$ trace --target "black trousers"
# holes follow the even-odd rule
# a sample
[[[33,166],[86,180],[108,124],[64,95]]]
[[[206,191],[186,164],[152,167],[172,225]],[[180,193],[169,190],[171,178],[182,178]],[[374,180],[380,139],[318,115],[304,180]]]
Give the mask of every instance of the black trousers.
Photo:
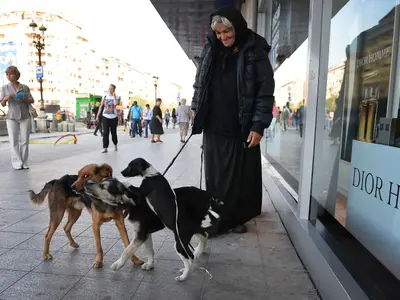
[[[96,126],[94,133],[96,135],[99,130],[102,136],[103,135],[102,124],[102,117],[101,119],[100,117],[98,122],[97,120],[95,124]]]
[[[104,117],[102,118],[103,130],[103,148],[108,148],[109,144],[109,134],[111,130],[111,132],[112,140],[115,146],[116,145],[118,144],[117,133],[118,118],[109,119],[109,118]]]

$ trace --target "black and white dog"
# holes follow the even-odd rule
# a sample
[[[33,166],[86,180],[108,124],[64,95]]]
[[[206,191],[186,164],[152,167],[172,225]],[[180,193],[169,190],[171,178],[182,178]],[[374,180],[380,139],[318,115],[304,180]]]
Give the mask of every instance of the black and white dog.
[[[154,252],[151,234],[160,230],[165,227],[158,216],[150,209],[145,199],[140,193],[140,189],[133,186],[128,186],[113,178],[109,178],[98,182],[92,181],[88,181],[85,185],[85,193],[93,198],[101,201],[112,206],[124,209],[128,216],[128,220],[134,225],[134,235],[132,241],[119,260],[112,264],[111,269],[116,270],[121,268],[129,258],[126,259],[125,253],[134,253],[143,243],[147,257],[147,262],[142,265],[142,269],[147,270],[153,269],[154,265]]]
[[[187,279],[192,268],[194,258],[200,257],[206,246],[208,236],[212,231],[216,229],[219,219],[218,209],[223,203],[212,197],[207,192],[194,187],[185,187],[172,189],[166,178],[159,173],[154,167],[141,157],[129,162],[129,166],[120,173],[125,177],[131,177],[142,176],[143,180],[139,189],[149,207],[159,218],[164,225],[174,233],[175,241],[175,249],[178,255],[184,263],[184,267],[181,271],[182,274],[175,279],[178,281],[183,281]],[[127,247],[119,260],[113,264],[112,268],[119,269],[123,264],[137,248],[137,243],[134,237],[130,245]],[[195,250],[190,244],[190,240],[194,234],[201,240]]]

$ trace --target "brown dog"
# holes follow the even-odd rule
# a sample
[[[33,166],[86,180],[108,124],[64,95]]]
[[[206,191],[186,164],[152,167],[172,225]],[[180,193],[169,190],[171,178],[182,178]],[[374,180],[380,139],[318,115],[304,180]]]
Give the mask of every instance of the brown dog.
[[[100,181],[103,179],[112,177],[112,168],[107,164],[98,165],[96,164],[89,164],[82,168],[77,175],[65,175],[59,179],[47,182],[38,195],[33,190],[29,191],[32,202],[36,204],[42,204],[47,194],[50,213],[50,225],[45,237],[43,256],[46,260],[52,259],[52,255],[49,253],[50,243],[53,235],[61,222],[66,210],[68,214],[68,219],[64,229],[70,245],[75,248],[80,247],[74,240],[71,234],[72,227],[81,215],[82,211],[85,206],[92,215],[92,228],[96,243],[96,258],[94,264],[95,269],[103,266],[103,251],[101,246],[100,227],[104,222],[114,220],[119,232],[125,247],[129,246],[129,241],[126,229],[122,210],[92,199],[82,193],[84,189],[84,185],[88,180],[95,181]],[[143,261],[133,255],[132,260],[135,264],[143,264]]]

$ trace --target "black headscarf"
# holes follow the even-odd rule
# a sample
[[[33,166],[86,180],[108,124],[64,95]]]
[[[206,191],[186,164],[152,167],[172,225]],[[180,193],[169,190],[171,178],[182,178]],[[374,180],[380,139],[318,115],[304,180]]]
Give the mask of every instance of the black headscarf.
[[[223,45],[221,41],[216,38],[216,34],[214,31],[213,34],[214,54],[218,56],[222,59],[223,69],[225,64],[226,59],[229,55],[234,54],[238,47],[240,48],[247,40],[251,31],[248,28],[246,20],[243,17],[239,10],[234,7],[229,6],[227,7],[223,7],[217,10],[211,14],[210,19],[210,25],[212,22],[213,17],[218,15],[226,18],[232,23],[235,35],[235,39],[234,43],[231,47],[227,47]]]
[[[235,43],[229,48],[234,48],[234,47],[243,45],[247,39],[249,35],[249,31],[248,26],[246,21],[243,17],[239,10],[231,6],[227,6],[229,7],[224,7],[217,10],[211,14],[210,19],[210,25],[212,22],[212,18],[217,15],[222,16],[228,19],[232,24],[234,29],[235,35]]]

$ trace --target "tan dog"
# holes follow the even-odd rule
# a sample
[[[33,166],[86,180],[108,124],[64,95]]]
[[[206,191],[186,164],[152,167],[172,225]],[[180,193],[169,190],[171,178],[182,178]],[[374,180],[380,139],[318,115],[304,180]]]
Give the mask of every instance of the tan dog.
[[[29,191],[31,200],[34,204],[42,204],[47,194],[50,213],[50,225],[45,237],[43,256],[46,260],[52,259],[52,255],[49,253],[50,243],[53,235],[61,222],[66,210],[68,214],[68,220],[64,227],[64,230],[70,245],[75,248],[80,247],[74,240],[71,234],[72,227],[81,215],[82,211],[85,206],[92,215],[92,227],[96,243],[96,258],[94,264],[95,269],[103,266],[103,251],[101,246],[100,227],[104,222],[114,220],[119,232],[125,247],[129,246],[129,241],[126,229],[122,210],[111,206],[98,203],[83,194],[79,194],[84,191],[84,185],[88,180],[95,181],[100,181],[106,178],[111,178],[113,170],[108,164],[96,165],[98,164],[89,164],[82,168],[77,175],[65,175],[59,179],[47,182],[38,195],[33,190]],[[135,264],[143,264],[143,261],[133,255],[132,260]]]

